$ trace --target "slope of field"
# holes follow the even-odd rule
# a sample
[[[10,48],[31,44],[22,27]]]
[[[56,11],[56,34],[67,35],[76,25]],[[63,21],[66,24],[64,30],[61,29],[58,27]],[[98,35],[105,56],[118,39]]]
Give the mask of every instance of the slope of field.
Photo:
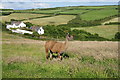
[[[118,18],[114,18],[110,20],[103,23],[104,24],[112,22],[118,22],[118,19],[120,19],[120,17],[116,17]]]
[[[90,11],[89,12],[82,15],[81,16],[82,19],[85,20],[89,20],[87,21],[92,20],[97,20],[102,19],[106,17],[112,16],[113,15],[117,15],[118,13],[118,11],[114,9],[104,9],[100,10],[96,10]]]
[[[45,41],[40,41],[27,39],[14,35],[3,32],[2,44],[3,66],[2,77],[5,78],[109,78],[118,77],[118,72],[117,74],[118,68],[118,58],[117,60],[118,54],[118,42],[109,42],[87,41],[71,41],[67,50],[67,54],[69,55],[69,58],[65,58],[61,61],[59,61],[56,59],[50,60],[46,60],[45,58],[45,54],[44,47]]]
[[[37,14],[25,13],[14,13],[12,14],[11,14],[7,16],[1,16],[3,22],[4,21],[10,21],[10,19],[14,19],[18,20],[25,19],[33,18],[37,17],[46,16],[45,14]]]
[[[114,38],[116,32],[118,32],[118,25],[101,25],[101,26],[87,27],[75,28],[71,28],[74,29],[85,30],[86,31],[94,34],[95,33],[99,34],[99,36],[110,39]]]
[[[52,25],[56,25],[63,24],[67,24],[67,22],[76,17],[72,15],[57,15],[59,16],[55,16],[46,18],[41,18],[29,20],[25,20],[24,22],[30,22],[34,24],[43,25],[49,25],[47,24]]]

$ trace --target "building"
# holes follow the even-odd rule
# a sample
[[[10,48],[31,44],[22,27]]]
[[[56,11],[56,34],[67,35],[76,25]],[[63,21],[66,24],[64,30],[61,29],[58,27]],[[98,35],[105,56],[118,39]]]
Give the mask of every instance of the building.
[[[44,29],[41,27],[37,26],[33,26],[29,28],[34,31],[35,31],[39,34],[44,34]]]
[[[7,24],[6,28],[10,30],[12,29],[10,28],[17,28],[26,27],[26,24],[22,23],[24,22],[18,21],[12,21],[11,24]]]

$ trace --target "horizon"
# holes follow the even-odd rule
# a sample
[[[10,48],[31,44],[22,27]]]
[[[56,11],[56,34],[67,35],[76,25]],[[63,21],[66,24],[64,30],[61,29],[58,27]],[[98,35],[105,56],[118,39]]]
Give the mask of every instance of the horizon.
[[[8,9],[19,10],[34,9],[41,9],[50,8],[63,7],[78,6],[106,6],[119,5],[118,2],[63,2],[65,3],[61,2],[2,2],[2,5],[0,5],[0,9]],[[16,5],[18,6],[13,6]]]

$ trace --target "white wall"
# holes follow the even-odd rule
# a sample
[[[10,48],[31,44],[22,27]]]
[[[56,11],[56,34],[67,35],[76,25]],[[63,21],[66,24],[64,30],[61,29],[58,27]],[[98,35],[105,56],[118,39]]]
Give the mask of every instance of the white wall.
[[[40,28],[37,32],[39,33],[37,34],[44,34],[44,30],[41,26]]]

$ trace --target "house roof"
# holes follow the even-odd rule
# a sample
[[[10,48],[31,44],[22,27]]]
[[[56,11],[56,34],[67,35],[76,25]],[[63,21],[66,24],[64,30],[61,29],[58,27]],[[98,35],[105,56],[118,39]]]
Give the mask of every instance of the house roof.
[[[14,24],[17,26],[22,22],[20,21],[13,21],[11,22],[12,26]]]
[[[33,30],[36,31],[37,31],[41,28],[37,26],[33,26],[29,28]]]

